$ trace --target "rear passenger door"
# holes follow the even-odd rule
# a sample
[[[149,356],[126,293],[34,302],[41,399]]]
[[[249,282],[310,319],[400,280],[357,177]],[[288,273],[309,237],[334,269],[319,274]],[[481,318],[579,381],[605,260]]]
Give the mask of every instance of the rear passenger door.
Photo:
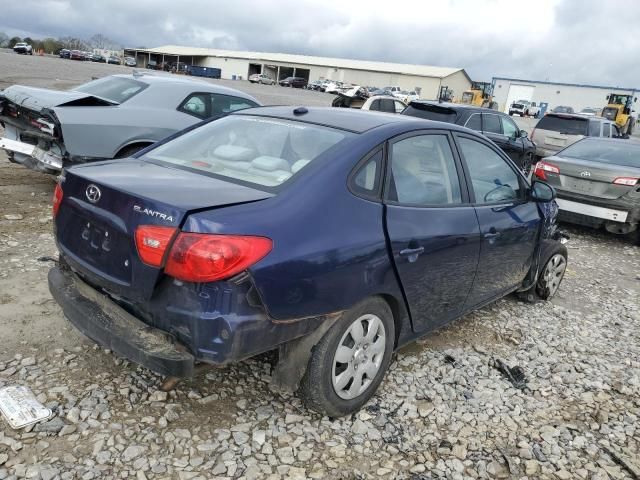
[[[448,131],[431,131],[399,137],[389,144],[387,151],[387,170],[384,200],[385,204],[387,232],[394,263],[401,282],[416,331],[423,331],[435,328],[451,320],[460,314],[471,288],[476,269],[480,247],[480,232],[474,208],[470,204],[460,163],[453,145],[453,139]]]
[[[468,183],[471,188],[470,196],[475,208],[482,238],[478,266],[472,289],[467,301],[466,308],[471,308],[501,296],[519,285],[526,275],[532,262],[540,220],[540,216],[536,204],[528,200],[528,186],[523,176],[490,144],[478,138],[462,134],[456,134],[456,139],[463,162]]]

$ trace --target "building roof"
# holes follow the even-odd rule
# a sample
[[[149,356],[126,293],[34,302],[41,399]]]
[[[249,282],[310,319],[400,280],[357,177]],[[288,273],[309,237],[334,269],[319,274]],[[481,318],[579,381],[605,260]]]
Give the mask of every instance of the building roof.
[[[614,91],[633,91],[635,92],[640,91],[640,89],[632,87],[619,87],[584,84],[571,83],[555,82],[548,81],[528,80],[515,78],[501,77],[493,77],[492,82],[494,85],[496,80],[502,80],[519,82],[533,84],[542,84],[549,85],[568,86],[581,87],[602,89]]]
[[[333,67],[335,68],[374,71],[439,78],[444,78],[461,71],[469,78],[463,68],[444,67],[409,64],[405,64],[336,58],[277,53],[237,51],[168,45],[160,47],[147,49],[129,48],[124,50],[178,56],[204,56],[241,59],[264,62],[274,62]]]

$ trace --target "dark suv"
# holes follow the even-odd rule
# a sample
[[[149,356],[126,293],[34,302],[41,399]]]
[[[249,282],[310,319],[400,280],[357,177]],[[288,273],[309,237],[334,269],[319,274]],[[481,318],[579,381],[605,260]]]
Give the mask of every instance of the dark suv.
[[[402,114],[438,121],[457,124],[478,131],[493,141],[524,171],[528,171],[533,162],[536,148],[535,144],[529,139],[526,131],[520,129],[510,117],[504,113],[489,109],[459,104],[424,101],[412,101]]]
[[[298,88],[303,88],[307,86],[307,80],[301,77],[288,77],[280,81],[278,85],[282,86]]]

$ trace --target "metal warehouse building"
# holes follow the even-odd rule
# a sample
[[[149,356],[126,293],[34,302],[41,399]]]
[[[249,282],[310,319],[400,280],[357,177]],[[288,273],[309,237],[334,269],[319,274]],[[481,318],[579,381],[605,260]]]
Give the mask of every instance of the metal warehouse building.
[[[125,55],[135,58],[139,67],[145,67],[149,61],[162,62],[182,62],[191,65],[220,68],[223,79],[247,79],[250,74],[263,73],[279,80],[291,76],[303,77],[309,81],[327,79],[365,86],[375,86],[381,88],[387,86],[398,86],[406,90],[420,89],[420,98],[431,99],[437,98],[441,86],[448,86],[458,98],[463,92],[471,87],[471,81],[464,69],[406,64],[401,64],[275,53],[247,52],[176,46],[165,46],[151,49],[125,49]]]
[[[607,103],[607,97],[609,93],[629,94],[634,95],[639,89],[630,88],[549,82],[497,77],[492,79],[494,99],[498,104],[500,110],[507,112],[512,102],[519,100],[527,100],[539,103],[548,103],[547,111],[559,105],[572,107],[577,112],[587,107],[602,109]]]

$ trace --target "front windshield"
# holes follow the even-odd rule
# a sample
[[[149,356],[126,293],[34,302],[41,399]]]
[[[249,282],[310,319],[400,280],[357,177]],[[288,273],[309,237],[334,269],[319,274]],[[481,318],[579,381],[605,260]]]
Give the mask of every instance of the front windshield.
[[[640,144],[632,141],[619,140],[615,141],[591,140],[582,140],[568,147],[557,155],[563,157],[572,158],[623,166],[640,168]]]
[[[108,76],[85,84],[75,88],[74,91],[82,92],[120,104],[126,101],[146,88],[148,85],[142,82],[133,79],[113,76]]]
[[[175,166],[188,168],[219,176],[268,187],[276,187],[282,184],[303,168],[329,149],[352,134],[345,131],[288,120],[245,115],[231,115],[206,124],[154,149],[142,157],[143,159],[161,161]]]

